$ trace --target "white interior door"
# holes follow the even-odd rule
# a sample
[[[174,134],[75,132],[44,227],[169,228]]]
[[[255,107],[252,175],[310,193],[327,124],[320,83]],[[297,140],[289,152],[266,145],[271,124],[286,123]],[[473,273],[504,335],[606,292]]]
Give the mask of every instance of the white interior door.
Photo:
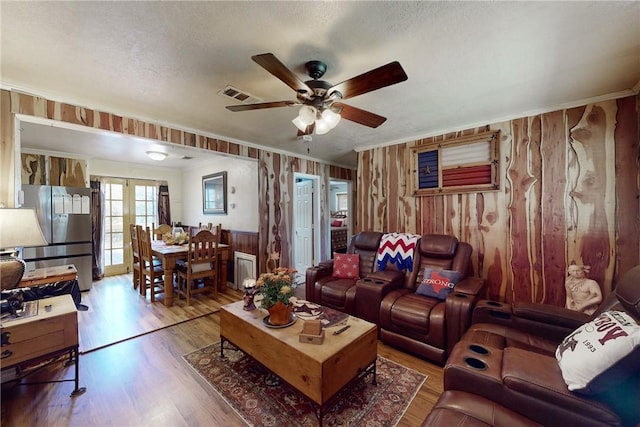
[[[313,246],[314,218],[313,211],[314,181],[311,179],[303,179],[295,183],[295,210],[294,214],[295,230],[295,243],[294,247],[295,267],[298,272],[304,272],[309,267],[313,265]]]

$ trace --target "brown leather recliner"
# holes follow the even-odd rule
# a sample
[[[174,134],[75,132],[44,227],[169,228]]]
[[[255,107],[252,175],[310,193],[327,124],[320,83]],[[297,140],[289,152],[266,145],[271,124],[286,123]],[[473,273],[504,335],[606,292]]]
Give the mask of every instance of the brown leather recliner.
[[[456,237],[448,235],[427,234],[422,236],[417,250],[414,255],[414,270],[402,288],[391,290],[382,300],[379,319],[380,339],[386,343],[413,353],[442,365],[453,346],[466,331],[471,323],[471,314],[476,301],[483,296],[484,281],[478,278],[467,276],[470,266],[471,245],[459,241]],[[464,278],[444,300],[415,293],[421,283],[425,267],[442,270],[453,270],[462,273]]]
[[[453,426],[476,427],[539,427],[543,426],[509,409],[478,395],[455,390],[447,390],[440,397],[427,417],[420,427],[449,427]]]
[[[322,261],[319,265],[306,269],[306,300],[347,313],[355,316],[356,279],[338,278],[333,278],[333,260]],[[377,232],[362,232],[352,237],[347,253],[354,254],[359,254],[359,271],[360,277],[364,277],[375,270],[376,256],[383,233]]]
[[[444,369],[444,388],[476,394],[514,411],[536,422],[546,425],[614,426],[625,425],[633,426],[640,423],[640,347],[636,347],[632,352],[596,378],[596,386],[589,395],[568,389],[555,356],[555,350],[565,337],[586,322],[611,309],[625,312],[640,324],[640,265],[626,273],[594,314],[589,316],[566,309],[538,304],[519,304],[511,305],[482,300],[477,306],[472,319],[483,323],[474,323],[453,350]]]

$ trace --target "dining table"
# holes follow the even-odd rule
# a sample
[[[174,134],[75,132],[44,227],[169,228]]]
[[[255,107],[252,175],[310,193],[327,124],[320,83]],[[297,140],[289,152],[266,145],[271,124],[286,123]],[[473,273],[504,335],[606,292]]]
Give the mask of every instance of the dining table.
[[[174,284],[173,279],[177,260],[181,259],[186,260],[188,252],[188,244],[180,245],[170,245],[161,240],[152,241],[152,251],[153,255],[162,261],[164,280],[164,286],[165,296],[164,301],[166,306],[173,306],[173,296]],[[218,256],[219,272],[218,289],[223,292],[226,291],[227,263],[231,255],[231,246],[226,244],[218,243]]]

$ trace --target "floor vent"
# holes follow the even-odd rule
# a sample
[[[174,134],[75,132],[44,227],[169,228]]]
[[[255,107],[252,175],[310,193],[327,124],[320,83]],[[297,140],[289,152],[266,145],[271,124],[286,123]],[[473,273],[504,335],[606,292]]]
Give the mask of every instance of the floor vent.
[[[246,104],[262,102],[261,99],[238,89],[232,86],[228,85],[217,93],[223,96]]]

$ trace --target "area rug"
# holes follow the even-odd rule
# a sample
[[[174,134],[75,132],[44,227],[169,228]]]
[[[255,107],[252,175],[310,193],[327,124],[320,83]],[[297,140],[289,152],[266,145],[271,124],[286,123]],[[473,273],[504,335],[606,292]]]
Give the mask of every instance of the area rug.
[[[282,381],[273,381],[273,377],[257,363],[240,351],[230,349],[225,345],[225,359],[220,358],[220,341],[183,356],[185,360],[239,415],[249,426],[300,426],[309,427],[318,425],[318,420],[315,414],[315,407],[310,400]],[[361,378],[342,391],[324,416],[323,426],[358,426],[363,425],[386,426],[396,426],[427,377],[420,373],[379,356],[377,362],[377,385],[371,384],[371,374]]]

